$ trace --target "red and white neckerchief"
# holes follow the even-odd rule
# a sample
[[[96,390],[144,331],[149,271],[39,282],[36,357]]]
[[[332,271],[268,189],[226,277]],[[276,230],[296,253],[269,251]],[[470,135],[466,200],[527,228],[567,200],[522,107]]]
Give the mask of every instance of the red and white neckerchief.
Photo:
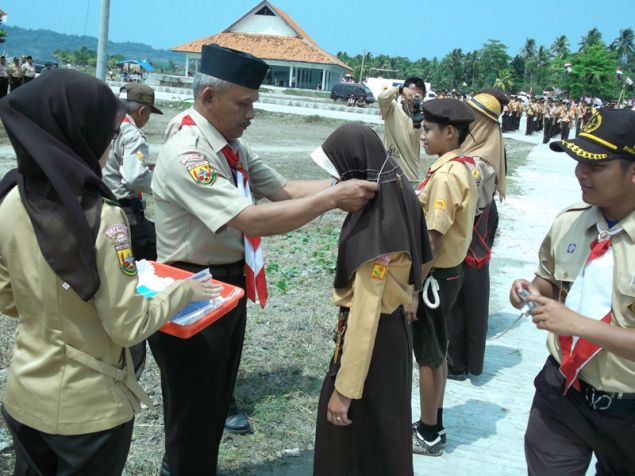
[[[246,295],[253,302],[259,302],[262,308],[264,308],[268,297],[264,264],[264,257],[261,242],[261,237],[244,235],[245,261]],[[238,152],[234,152],[228,144],[222,150],[227,162],[235,175],[236,185],[239,191],[250,200],[252,199],[247,171],[242,166]]]
[[[434,173],[431,168],[428,168],[426,175],[423,180],[416,188],[416,193],[418,196],[431,179]],[[465,164],[468,168],[477,166],[475,161],[472,157],[463,156],[459,157],[455,157],[449,161],[461,162]]]
[[[614,259],[611,244],[611,238],[623,231],[621,226],[611,230],[600,230],[598,225],[599,236],[591,243],[591,251],[584,265],[575,280],[566,298],[566,305],[569,309],[607,324],[611,324],[611,317]],[[562,356],[560,371],[565,378],[564,396],[572,385],[579,391],[580,385],[578,376],[580,372],[603,348],[585,339],[575,336],[557,336],[561,348]]]

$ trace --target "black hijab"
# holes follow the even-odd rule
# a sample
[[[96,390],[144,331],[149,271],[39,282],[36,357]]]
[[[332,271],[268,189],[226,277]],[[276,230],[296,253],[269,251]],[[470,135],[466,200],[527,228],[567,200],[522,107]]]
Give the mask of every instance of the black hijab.
[[[347,286],[357,268],[365,262],[386,253],[402,251],[408,253],[412,262],[410,282],[419,291],[422,287],[421,265],[432,259],[424,216],[421,207],[411,186],[400,169],[388,155],[380,139],[374,131],[367,126],[352,123],[341,126],[328,137],[322,146],[323,151],[336,168],[342,180],[355,179],[379,181],[380,189],[376,196],[362,211],[349,214],[344,221],[340,235],[339,246],[334,285],[335,288],[343,288]]]
[[[21,199],[30,218],[42,254],[57,276],[71,286],[83,300],[87,301],[93,297],[100,284],[96,263],[95,241],[99,228],[103,197],[114,199],[113,194],[102,181],[99,160],[113,137],[124,114],[121,102],[104,82],[86,74],[66,69],[56,69],[23,86],[0,101],[0,116],[16,154],[18,167],[6,174],[0,183],[0,201],[17,184]]]

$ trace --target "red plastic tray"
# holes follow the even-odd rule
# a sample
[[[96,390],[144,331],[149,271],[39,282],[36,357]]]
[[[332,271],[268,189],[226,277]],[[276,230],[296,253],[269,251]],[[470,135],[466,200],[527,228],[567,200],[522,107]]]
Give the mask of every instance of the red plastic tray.
[[[181,338],[186,339],[206,328],[215,322],[227,313],[236,307],[239,301],[244,295],[244,289],[213,279],[213,282],[222,285],[221,297],[228,297],[233,291],[234,295],[231,298],[224,302],[222,306],[212,311],[196,322],[188,325],[181,325],[170,322],[163,325],[159,330],[164,333],[172,335]],[[195,274],[169,265],[162,264],[154,261],[149,261],[152,265],[157,276],[162,277],[170,277],[176,279],[185,279]]]

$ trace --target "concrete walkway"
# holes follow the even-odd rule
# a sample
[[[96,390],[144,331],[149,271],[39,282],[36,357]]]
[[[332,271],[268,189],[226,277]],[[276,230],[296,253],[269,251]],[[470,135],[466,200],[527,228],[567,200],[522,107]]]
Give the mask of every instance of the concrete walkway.
[[[499,235],[494,247],[491,268],[492,289],[490,307],[489,333],[483,375],[461,382],[449,381],[446,389],[444,422],[448,435],[448,444],[442,457],[414,456],[415,475],[434,474],[464,476],[468,474],[491,475],[526,475],[523,438],[534,390],[533,379],[541,368],[548,354],[545,346],[546,332],[537,330],[530,320],[515,321],[519,314],[508,302],[508,292],[513,279],[523,277],[531,279],[537,263],[538,248],[553,219],[559,211],[569,204],[580,200],[579,188],[574,175],[575,162],[564,154],[557,154],[541,143],[542,134],[527,138],[521,133],[517,132],[506,136],[538,144],[529,155],[526,165],[512,172],[509,181],[519,185],[520,194],[508,197],[499,207],[500,218]],[[419,395],[416,386],[413,390],[412,406],[414,420],[419,416]],[[497,336],[513,325],[511,329],[499,338]]]

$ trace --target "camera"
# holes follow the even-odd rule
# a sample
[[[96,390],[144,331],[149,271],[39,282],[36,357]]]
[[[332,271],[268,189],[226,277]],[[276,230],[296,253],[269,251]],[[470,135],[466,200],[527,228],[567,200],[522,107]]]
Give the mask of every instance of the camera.
[[[423,121],[423,114],[421,110],[421,99],[418,95],[413,98],[412,109],[412,120],[414,128],[420,128]]]

